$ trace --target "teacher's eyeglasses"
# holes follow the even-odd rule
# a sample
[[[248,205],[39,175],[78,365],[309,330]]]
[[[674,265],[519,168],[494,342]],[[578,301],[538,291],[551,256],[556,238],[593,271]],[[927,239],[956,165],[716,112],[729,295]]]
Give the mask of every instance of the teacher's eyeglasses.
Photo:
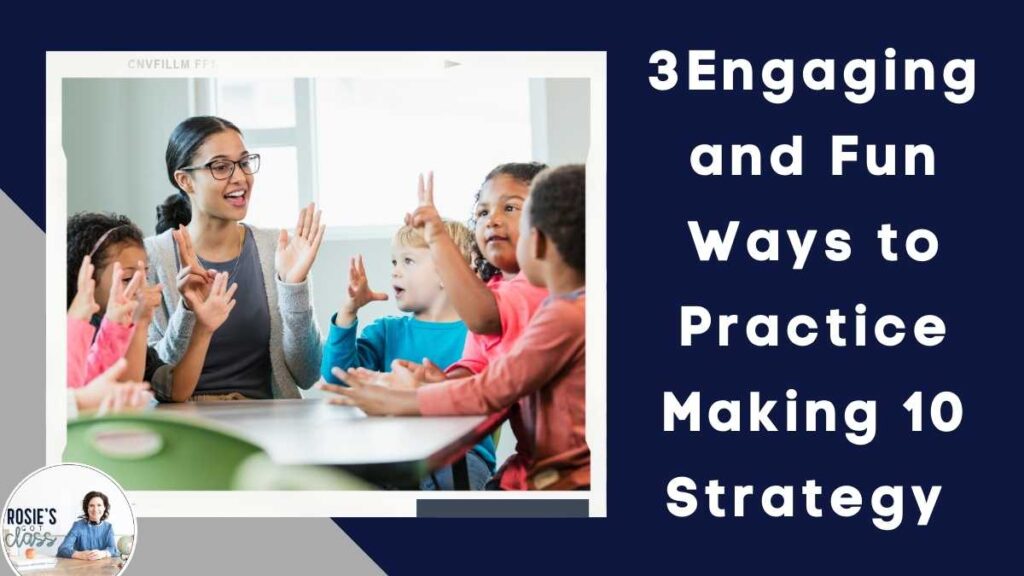
[[[246,175],[251,175],[258,172],[260,165],[260,154],[251,154],[237,161],[233,161],[222,159],[217,159],[202,165],[179,168],[184,171],[204,169],[208,169],[213,177],[218,180],[226,180],[232,177],[237,165]]]

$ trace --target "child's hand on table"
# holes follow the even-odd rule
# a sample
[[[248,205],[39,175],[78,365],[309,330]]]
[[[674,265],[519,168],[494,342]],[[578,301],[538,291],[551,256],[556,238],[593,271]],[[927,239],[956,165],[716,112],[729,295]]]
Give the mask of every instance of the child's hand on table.
[[[145,276],[142,270],[137,270],[126,286],[121,278],[123,268],[119,262],[114,262],[112,266],[112,278],[105,316],[110,321],[125,325],[131,324],[134,319],[135,310],[139,307],[139,302],[136,298],[136,294],[145,280]]]
[[[335,323],[340,327],[350,327],[355,320],[358,310],[367,304],[374,301],[385,301],[389,298],[387,294],[373,291],[369,286],[362,255],[350,259],[349,281],[346,299],[339,308]]]
[[[428,358],[423,358],[423,364],[419,364],[407,360],[397,359],[392,362],[392,371],[396,371],[399,366],[413,373],[418,386],[423,384],[436,383],[442,382],[448,379],[445,372]]]
[[[103,373],[92,380],[85,387],[68,392],[74,393],[77,406],[82,411],[98,410],[102,413],[134,411],[146,408],[153,398],[148,382],[117,382],[127,368],[127,361],[122,357]]]
[[[95,287],[96,283],[93,277],[94,267],[91,262],[91,258],[87,254],[82,261],[78,275],[76,294],[68,310],[69,316],[89,323],[93,315],[100,311],[100,307],[95,298]]]
[[[415,389],[399,389],[381,385],[377,383],[382,377],[391,377],[394,373],[382,374],[366,370],[351,370],[347,372],[335,367],[331,372],[349,387],[324,383],[320,384],[320,389],[338,395],[328,398],[328,403],[354,406],[358,407],[369,415],[420,415]]]

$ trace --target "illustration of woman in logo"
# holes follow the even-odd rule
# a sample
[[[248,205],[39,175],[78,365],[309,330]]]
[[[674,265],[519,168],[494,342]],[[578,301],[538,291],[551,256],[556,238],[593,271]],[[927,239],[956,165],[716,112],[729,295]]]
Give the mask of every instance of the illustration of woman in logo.
[[[101,492],[91,491],[84,496],[82,504],[83,514],[72,526],[59,548],[57,553],[58,557],[88,560],[100,560],[118,556],[119,554],[112,525],[106,521],[110,512],[110,504],[107,496]]]

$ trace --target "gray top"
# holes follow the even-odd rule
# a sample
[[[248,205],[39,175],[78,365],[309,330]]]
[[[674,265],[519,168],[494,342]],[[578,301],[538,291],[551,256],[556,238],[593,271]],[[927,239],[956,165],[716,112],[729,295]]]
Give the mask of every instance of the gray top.
[[[258,255],[251,229],[247,225],[241,254],[237,258],[224,262],[213,262],[199,258],[205,268],[230,273],[228,284],[237,283],[238,288],[235,294],[236,305],[227,319],[213,334],[195,394],[224,394],[236,392],[253,399],[272,399],[270,349],[270,318],[265,288]]]
[[[311,292],[311,275],[303,283],[285,283],[277,277],[274,262],[279,231],[247,227],[251,232],[260,264],[270,323],[269,350],[272,375],[271,387],[273,398],[300,398],[299,388],[308,389],[319,380],[319,371],[322,354],[322,338],[314,316]],[[169,230],[159,235],[146,238],[144,243],[149,261],[149,282],[163,284],[161,305],[157,307],[149,332],[149,342],[162,360],[175,365],[181,358],[187,347],[195,321],[195,315],[185,308],[176,287],[176,276],[180,266],[173,238]],[[151,382],[158,397],[170,397],[170,378]],[[232,315],[240,309],[237,305]]]

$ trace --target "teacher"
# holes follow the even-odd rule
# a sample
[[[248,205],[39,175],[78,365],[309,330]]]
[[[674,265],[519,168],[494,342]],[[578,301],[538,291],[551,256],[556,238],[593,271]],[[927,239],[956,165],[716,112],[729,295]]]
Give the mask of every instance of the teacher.
[[[110,510],[109,501],[106,495],[97,491],[91,491],[86,494],[82,503],[83,515],[74,523],[58,549],[57,557],[85,560],[99,560],[119,556],[112,525],[107,520]]]
[[[168,179],[177,190],[158,210],[158,235],[145,239],[150,282],[162,284],[162,303],[156,310],[149,331],[149,344],[164,363],[177,364],[188,349],[196,319],[188,302],[206,298],[215,272],[229,272],[228,284],[237,284],[236,304],[225,322],[211,336],[200,377],[193,390],[176,389],[168,382],[154,388],[158,398],[165,401],[300,398],[299,388],[308,389],[318,380],[322,349],[321,336],[313,312],[310,272],[326,230],[313,203],[301,210],[293,236],[284,230],[264,230],[244,224],[261,158],[246,148],[241,131],[230,121],[211,116],[199,116],[186,119],[171,132],[165,156]]]

